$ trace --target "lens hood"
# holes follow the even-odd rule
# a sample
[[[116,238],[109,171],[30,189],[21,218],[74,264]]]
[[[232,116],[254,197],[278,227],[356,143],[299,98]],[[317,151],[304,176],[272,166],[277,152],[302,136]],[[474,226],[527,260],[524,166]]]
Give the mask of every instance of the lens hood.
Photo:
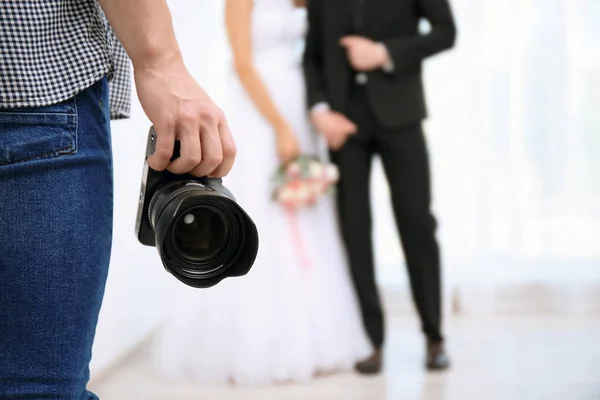
[[[170,185],[157,191],[151,202],[148,212],[154,228],[156,245],[165,269],[186,285],[198,288],[207,288],[215,285],[226,278],[246,275],[254,263],[257,254],[259,241],[256,226],[243,209],[231,198],[224,194],[208,188],[196,182],[183,183],[179,185]],[[224,245],[215,251],[214,256],[206,259],[195,259],[189,256],[178,247],[175,235],[177,221],[195,210],[204,210],[217,216],[222,230],[226,233]]]

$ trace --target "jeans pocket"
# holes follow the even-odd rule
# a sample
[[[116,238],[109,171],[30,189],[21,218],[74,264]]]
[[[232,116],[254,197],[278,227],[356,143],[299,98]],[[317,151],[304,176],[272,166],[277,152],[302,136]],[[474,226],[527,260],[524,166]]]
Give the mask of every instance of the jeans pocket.
[[[77,115],[74,98],[65,102],[45,107],[10,109],[0,109],[0,166],[21,163],[36,160],[54,158],[75,154],[77,150]]]

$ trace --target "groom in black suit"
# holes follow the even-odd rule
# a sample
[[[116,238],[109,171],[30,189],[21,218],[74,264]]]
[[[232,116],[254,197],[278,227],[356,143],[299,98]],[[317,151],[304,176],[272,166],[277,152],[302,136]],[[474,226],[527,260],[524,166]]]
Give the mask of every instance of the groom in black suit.
[[[383,314],[375,280],[369,186],[372,157],[377,153],[381,158],[390,188],[394,214],[407,264],[412,292],[426,338],[426,368],[443,369],[449,365],[444,349],[441,327],[441,288],[439,248],[435,237],[436,221],[430,210],[431,201],[429,163],[421,123],[427,117],[422,79],[422,63],[424,59],[454,46],[456,30],[448,0],[310,0],[308,6],[309,30],[306,41],[304,65],[308,99],[312,122],[328,142],[332,159],[340,170],[341,177],[338,187],[339,220],[362,313],[365,328],[375,349],[374,354],[356,365],[357,370],[364,373],[377,373],[381,370],[384,335]],[[418,32],[421,18],[429,21],[430,29],[426,34]]]

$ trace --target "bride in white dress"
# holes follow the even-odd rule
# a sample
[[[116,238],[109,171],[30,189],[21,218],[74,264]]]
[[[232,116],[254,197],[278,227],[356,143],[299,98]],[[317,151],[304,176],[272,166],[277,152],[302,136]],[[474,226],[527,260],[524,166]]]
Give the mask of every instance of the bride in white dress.
[[[313,155],[318,153],[317,136],[311,130],[307,117],[301,61],[301,46],[306,27],[305,14],[290,0],[227,0],[226,18],[235,67],[230,82],[226,114],[238,148],[235,169],[225,182],[257,225],[261,242],[258,257],[250,273],[242,278],[226,279],[213,288],[201,290],[182,287],[179,302],[156,343],[156,362],[162,373],[172,378],[215,383],[262,384],[271,382],[308,380],[316,374],[350,370],[355,362],[371,352],[362,324],[337,227],[333,198],[323,197],[315,207],[298,211],[293,223],[283,208],[271,199],[272,177],[279,164],[299,153]]]

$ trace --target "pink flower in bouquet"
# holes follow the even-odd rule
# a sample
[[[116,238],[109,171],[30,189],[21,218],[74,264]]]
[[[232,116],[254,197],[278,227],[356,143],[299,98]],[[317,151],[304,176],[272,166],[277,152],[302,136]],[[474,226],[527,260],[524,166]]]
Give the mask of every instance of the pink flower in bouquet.
[[[296,179],[300,177],[302,170],[301,165],[297,162],[295,161],[291,163],[285,168],[285,172],[286,178],[290,179]]]
[[[302,183],[302,181],[298,180],[291,180],[286,183],[285,186],[288,187],[294,191],[297,191],[300,187]]]
[[[315,204],[322,193],[319,182],[312,180],[308,180],[310,181],[306,181],[307,199],[308,204],[313,205]]]
[[[310,186],[309,182],[305,181],[301,181],[301,182],[297,190],[298,194],[298,202],[301,204],[308,204],[312,195]]]
[[[328,184],[325,180],[321,179],[317,179],[319,180],[312,180],[310,186],[311,186],[311,190],[314,196],[319,197],[327,190]]]
[[[321,191],[321,184],[319,180],[313,179],[308,181],[307,180],[307,185],[312,195],[319,195]]]

